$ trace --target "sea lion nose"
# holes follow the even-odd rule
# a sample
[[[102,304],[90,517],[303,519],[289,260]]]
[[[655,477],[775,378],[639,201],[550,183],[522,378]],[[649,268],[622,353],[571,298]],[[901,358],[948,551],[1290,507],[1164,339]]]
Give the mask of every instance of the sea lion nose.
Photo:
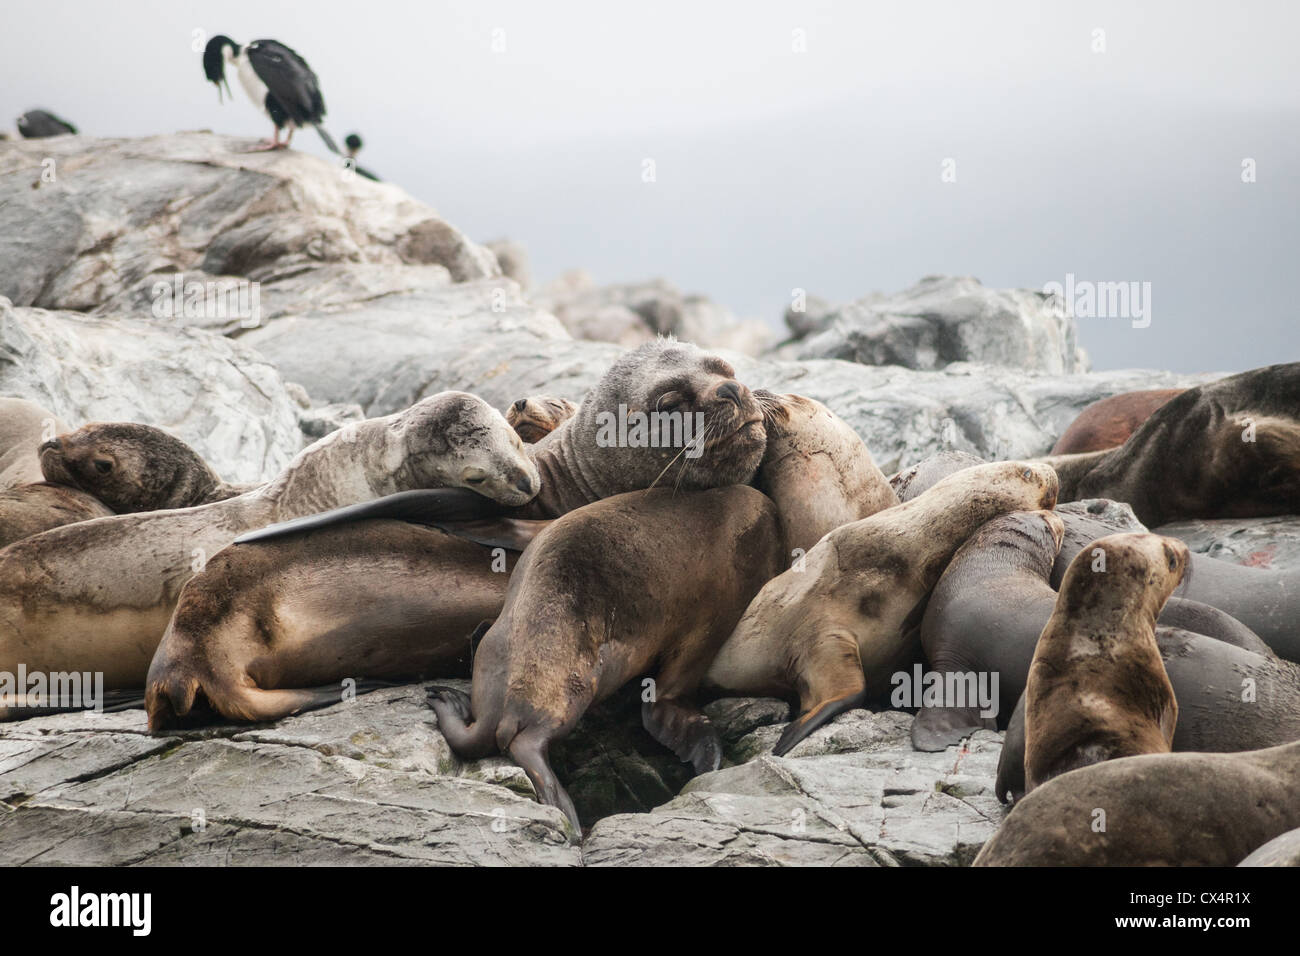
[[[527,407],[527,399],[518,399],[513,404],[513,409],[517,412],[521,412]]]
[[[720,398],[726,399],[738,406],[742,405],[743,397],[741,387],[738,382],[730,381],[726,381],[717,388],[716,395]]]
[[[45,442],[40,445],[38,451],[42,453],[47,450],[59,450],[61,447],[61,439],[56,437]]]
[[[523,494],[533,495],[536,491],[535,483],[532,478],[526,474],[521,472],[514,483],[514,487]]]

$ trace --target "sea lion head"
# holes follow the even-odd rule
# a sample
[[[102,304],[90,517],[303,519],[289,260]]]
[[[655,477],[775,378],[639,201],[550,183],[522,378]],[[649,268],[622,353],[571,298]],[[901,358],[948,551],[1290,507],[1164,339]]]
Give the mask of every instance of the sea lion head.
[[[576,415],[537,447],[555,440],[561,433],[579,460],[586,481],[600,497],[657,485],[683,489],[702,489],[750,482],[762,458],[766,442],[762,408],[748,387],[738,381],[730,363],[691,344],[661,337],[619,357],[581,404]]]
[[[973,510],[982,509],[988,502],[997,502],[1002,511],[1010,510],[1004,506],[1010,502],[1017,505],[1013,510],[1054,509],[1059,491],[1059,483],[1055,470],[1045,463],[1022,461],[1002,461],[964,468],[937,481],[925,494],[942,489],[946,491],[967,487],[968,491],[962,507]]]
[[[506,414],[506,419],[525,443],[535,443],[573,416],[577,409],[577,404],[567,399],[550,396],[532,396],[514,402]]]
[[[401,434],[406,467],[413,469],[413,487],[464,487],[508,506],[521,506],[536,496],[541,487],[541,480],[520,439],[501,413],[479,397],[463,392],[448,391],[423,399],[398,416],[393,425]]]
[[[1153,622],[1188,569],[1190,559],[1188,547],[1177,539],[1147,532],[1114,534],[1098,539],[1082,550],[1071,563],[1061,583],[1061,594],[1072,612],[1102,611],[1124,616],[1141,609],[1149,612]]]
[[[74,487],[97,498],[117,514],[190,507],[202,502],[222,481],[193,449],[182,441],[153,426],[131,423],[91,423],[40,445],[39,456],[43,475],[48,482]]]
[[[1065,526],[1060,516],[1050,510],[1011,512],[988,521],[963,545],[953,563],[954,567],[966,554],[986,554],[1014,567],[1029,567],[1036,571],[1046,580],[1065,535]]]

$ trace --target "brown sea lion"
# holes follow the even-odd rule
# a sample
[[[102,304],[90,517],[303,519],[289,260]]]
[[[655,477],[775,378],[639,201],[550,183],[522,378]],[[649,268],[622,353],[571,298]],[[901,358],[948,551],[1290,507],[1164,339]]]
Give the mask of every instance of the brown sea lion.
[[[1157,626],[1154,637],[1180,709],[1172,745],[1174,752],[1232,752],[1267,748],[1300,739],[1300,665],[1175,627]],[[1025,793],[1025,754],[1024,698],[1023,693],[1011,713],[998,763],[995,792],[1004,803],[1019,799]]]
[[[92,496],[76,489],[46,482],[39,482],[19,486],[0,492],[0,550],[18,540],[64,525],[112,515],[113,511]]]
[[[1004,462],[972,468],[946,478],[918,498],[834,530],[809,551],[805,559],[765,585],[707,671],[706,687],[730,696],[797,696],[799,713],[778,742],[775,753],[784,754],[816,728],[888,687],[889,675],[916,650],[915,629],[903,627],[910,617],[918,626],[926,598],[955,550],[986,521],[1008,512],[1053,506],[1056,494],[1056,478],[1049,467],[1021,462]]]
[[[515,401],[506,413],[506,419],[525,443],[535,443],[573,416],[577,409],[577,404],[567,399],[551,396],[534,396]]]
[[[1267,842],[1300,825],[1300,741],[1270,749],[1228,754],[1202,753],[1151,754],[1109,760],[1060,775],[1025,796],[975,858],[974,866],[1234,866]]]
[[[1155,639],[1156,619],[1186,569],[1189,551],[1180,541],[1156,535],[1127,533],[1108,536],[1095,541],[1090,553],[1081,553],[1068,568],[1052,615],[1037,644],[1026,687],[1025,727],[1026,733],[1025,767],[1027,788],[1031,791],[1051,778],[1083,766],[1120,757],[1171,751],[1179,707]]]
[[[1120,448],[1083,454],[1051,456],[1043,460],[1057,470],[1061,485],[1061,501],[1107,497],[1128,503],[1140,521],[1149,526],[1190,518],[1242,518],[1295,513],[1300,504],[1300,362],[1251,370],[1184,391],[1160,407]]]
[[[1084,408],[1059,438],[1049,454],[1055,455],[1085,453],[1118,447],[1158,409],[1186,389],[1157,389],[1135,391],[1111,396],[1092,403]]]
[[[41,444],[57,434],[67,431],[68,426],[45,408],[24,399],[0,397],[0,491],[21,485],[44,481],[39,461],[38,450]]]
[[[474,660],[472,696],[438,688],[430,697],[441,729],[452,749],[466,760],[505,750],[527,772],[541,802],[562,809],[577,835],[581,829],[575,808],[547,762],[548,745],[571,731],[587,708],[638,676],[654,675],[643,704],[643,723],[649,733],[701,773],[718,768],[722,754],[718,737],[691,699],[709,662],[759,588],[781,568],[782,538],[775,506],[765,495],[744,485],[678,493],[665,489],[614,496],[569,513],[546,528],[523,554],[508,591],[503,611],[481,641]]]
[[[242,533],[267,524],[408,489],[444,486],[474,499],[521,505],[538,491],[538,477],[518,437],[495,408],[467,393],[445,392],[425,399],[403,412],[350,425],[317,441],[298,455],[275,480],[247,494],[194,508],[109,517],[57,528],[13,544],[0,552],[0,670],[12,671],[21,662],[31,671],[103,671],[105,688],[141,687],[183,585],[214,555]]]
[[[970,676],[996,675],[996,698],[991,709],[976,701],[946,702],[946,706],[923,706],[917,713],[910,730],[914,748],[924,751],[941,751],[981,728],[993,730],[1005,725],[1023,691],[1037,643],[1055,608],[1058,596],[1048,581],[1062,540],[1094,542],[1124,527],[1124,509],[1111,508],[1109,501],[1066,504],[1054,512],[1016,512],[987,522],[959,548],[931,593],[920,628],[921,644],[931,671],[943,676],[943,687],[970,687]],[[1205,635],[1271,658],[1272,652],[1253,632],[1225,613],[1196,602],[1170,598],[1160,613],[1158,623]]]
[[[234,545],[221,551],[183,587],[175,611],[150,666],[145,692],[151,732],[213,719],[271,721],[319,705],[338,702],[343,679],[450,677],[469,675],[471,631],[500,614],[509,578],[525,539],[538,530],[497,523],[492,531],[521,534],[521,538],[480,543],[408,522],[375,520],[249,545]]]
[[[785,533],[787,553],[797,558],[808,551],[829,531],[896,505],[899,500],[857,432],[820,402],[796,394],[779,395],[761,390],[754,392],[763,408],[767,444],[753,484],[776,502]]]
[[[748,388],[737,381],[731,364],[688,343],[658,338],[622,355],[584,398],[575,414],[535,444],[524,446],[542,479],[542,491],[524,506],[499,508],[502,517],[533,519],[553,518],[606,497],[658,485],[683,491],[750,483],[764,453],[766,441],[762,409]],[[398,501],[379,500],[340,511],[324,513],[241,536],[240,544],[368,518],[398,518],[420,522],[431,512],[440,520],[484,517],[483,513],[458,513],[449,495],[440,490],[406,494]],[[658,440],[651,439],[651,421],[658,432]]]
[[[255,484],[235,485],[224,482],[188,444],[153,426],[131,423],[91,423],[69,433],[61,434],[42,444],[38,453],[45,481],[74,488],[94,496],[117,515],[196,506],[230,498],[259,486]]]

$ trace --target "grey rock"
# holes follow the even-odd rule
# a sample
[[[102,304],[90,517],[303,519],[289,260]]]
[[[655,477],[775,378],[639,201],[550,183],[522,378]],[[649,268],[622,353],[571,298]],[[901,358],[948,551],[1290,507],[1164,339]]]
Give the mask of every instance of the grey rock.
[[[914,369],[938,369],[955,362],[974,362],[1055,373],[1071,373],[1087,371],[1087,358],[1078,346],[1075,323],[1046,295],[1028,290],[996,290],[984,288],[976,278],[931,276],[903,291],[887,297],[875,294],[830,311],[820,302],[810,316],[787,313],[787,323],[801,339],[782,350],[785,357],[801,359],[835,358],[871,365],[900,365]]]
[[[26,398],[45,407],[75,427],[90,421],[132,421],[161,427],[193,446],[227,482],[249,482],[270,479],[303,447],[294,403],[275,368],[248,348],[219,335],[143,321],[17,307],[0,298],[0,393]]]
[[[403,267],[429,266],[458,282],[500,275],[496,257],[438,218],[435,212],[397,187],[346,174],[341,167],[293,150],[248,153],[249,141],[203,133],[180,133],[139,139],[73,138],[7,143],[0,150],[0,258],[7,266],[0,278],[0,292],[18,305],[93,312],[150,314],[156,285],[182,273],[188,280],[244,279],[262,284],[264,317],[322,307],[329,300],[354,302],[366,294],[388,294],[410,281]]]
[[[1245,867],[1300,867],[1300,829],[1295,829],[1275,838],[1254,851],[1237,865]]]
[[[1300,518],[1292,515],[1251,519],[1215,519],[1184,521],[1166,524],[1152,530],[1183,540],[1193,552],[1243,565],[1280,570],[1300,568]]]

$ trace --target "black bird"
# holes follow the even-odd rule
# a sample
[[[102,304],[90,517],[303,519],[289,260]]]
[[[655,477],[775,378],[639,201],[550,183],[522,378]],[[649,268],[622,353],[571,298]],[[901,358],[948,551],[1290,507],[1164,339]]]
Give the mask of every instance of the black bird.
[[[346,135],[344,143],[347,151],[346,155],[348,159],[352,161],[352,168],[360,176],[376,181],[380,181],[378,176],[356,163],[356,158],[363,146],[363,141],[359,134],[353,132]]]
[[[29,139],[46,138],[60,135],[77,133],[76,127],[44,109],[33,109],[19,117],[16,122],[18,130],[23,137]]]
[[[224,67],[229,63],[236,71],[242,86],[255,106],[263,110],[274,124],[274,137],[258,149],[288,148],[295,129],[313,125],[328,148],[337,155],[340,150],[321,124],[325,114],[325,106],[316,75],[302,57],[284,44],[268,39],[255,40],[243,48],[225,35],[216,35],[207,44],[202,58],[206,79],[218,87],[219,101],[225,102],[220,92],[223,83],[228,94],[230,90]],[[280,131],[287,127],[288,134],[285,142],[280,143]]]

